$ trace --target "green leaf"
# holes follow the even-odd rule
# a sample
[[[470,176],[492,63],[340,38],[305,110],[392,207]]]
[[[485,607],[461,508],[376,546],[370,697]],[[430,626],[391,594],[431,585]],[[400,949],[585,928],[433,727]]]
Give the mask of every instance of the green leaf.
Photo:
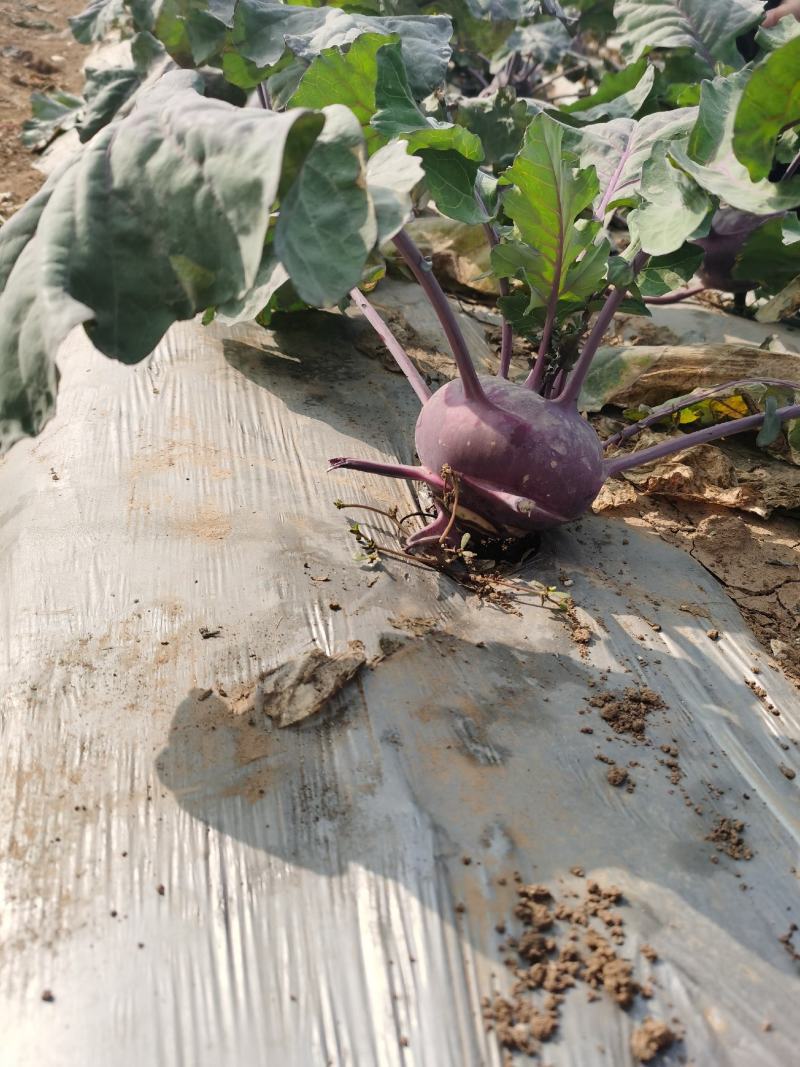
[[[543,19],[534,23],[518,27],[507,39],[502,48],[495,53],[489,70],[494,74],[501,70],[511,56],[517,54],[546,68],[553,68],[572,47],[572,38],[558,19]]]
[[[377,221],[365,182],[366,154],[363,135],[357,119],[346,107],[337,104],[324,109],[325,126],[305,161],[301,171],[282,203],[275,234],[275,251],[292,278],[299,296],[311,305],[331,306],[360,281],[363,266],[377,239]]]
[[[486,216],[478,204],[475,195],[475,188],[478,164],[453,150],[443,151],[425,149],[418,152],[424,168],[426,179],[430,193],[440,212],[455,220],[470,224],[478,224],[486,221]]]
[[[581,167],[594,166],[599,180],[599,192],[595,204],[596,217],[604,219],[609,211],[617,205],[636,205],[644,165],[657,142],[669,142],[686,135],[694,123],[697,113],[697,108],[686,108],[668,112],[659,112],[648,115],[639,120],[620,118],[570,131],[566,142],[579,153]]]
[[[756,42],[763,51],[768,52],[774,51],[800,35],[800,22],[793,18],[783,17],[773,28],[765,29],[762,25],[758,30],[756,36]]]
[[[289,102],[290,107],[321,108],[331,104],[341,104],[347,106],[357,118],[362,127],[369,151],[373,151],[384,143],[385,138],[377,129],[369,126],[376,109],[375,95],[377,72],[377,52],[393,39],[379,34],[369,33],[359,37],[345,50],[335,47],[324,49],[308,68]]]
[[[383,243],[399,231],[411,213],[411,191],[424,177],[423,167],[420,160],[406,151],[406,144],[394,140],[377,151],[368,161],[366,172],[367,188],[374,207],[377,225],[377,244]]]
[[[686,245],[666,255],[652,257],[637,276],[637,287],[642,296],[661,296],[680,289],[690,281],[701,264],[703,256],[702,250],[692,245]]]
[[[376,56],[377,76],[375,92],[376,110],[370,124],[386,138],[403,137],[408,139],[410,150],[415,152],[427,148],[443,151],[452,150],[479,163],[484,155],[480,139],[460,125],[438,121],[424,114],[415,102],[408,80],[401,48],[396,44],[389,44],[379,49]]]
[[[521,146],[525,131],[531,120],[532,116],[525,101],[517,99],[513,88],[505,87],[486,97],[459,98],[452,111],[456,123],[468,129],[480,139],[485,155],[485,161],[499,167],[507,164],[516,154]]]
[[[599,189],[594,169],[585,169],[573,173],[576,159],[564,149],[564,127],[543,114],[533,119],[527,130],[523,147],[512,165],[501,178],[501,184],[512,184],[503,201],[504,213],[514,221],[516,239],[527,246],[522,272],[531,292],[529,307],[546,306],[552,310],[561,302],[572,303],[579,302],[599,287],[606,271],[608,242],[595,243],[601,226],[598,222],[578,221],[581,214],[590,206]]]
[[[149,31],[162,42],[166,49],[179,65],[186,67],[197,66],[216,61],[225,43],[232,21],[236,0],[126,0],[137,28]]]
[[[781,432],[781,422],[777,415],[778,404],[777,399],[774,394],[768,394],[765,399],[765,417],[756,439],[757,446],[761,448],[765,448],[772,444],[777,439]]]
[[[76,40],[83,44],[87,45],[106,38],[111,31],[126,23],[129,17],[127,9],[126,0],[94,0],[79,14],[68,19],[72,33]]]
[[[168,72],[153,88],[140,93],[130,114],[101,130],[0,232],[0,442],[4,448],[25,433],[35,432],[53,410],[56,350],[68,331],[82,321],[98,350],[128,363],[146,357],[174,321],[193,317],[200,310],[242,300],[264,280],[265,238],[276,199],[281,198],[279,257],[300,293],[334,303],[356,282],[377,236],[376,215],[366,188],[363,139],[356,119],[343,108],[330,108],[326,115],[296,109],[282,115],[201,97],[202,78],[188,71]],[[321,151],[311,159],[324,123]]]
[[[56,136],[76,126],[80,117],[80,112],[84,102],[82,97],[60,91],[49,94],[35,92],[30,95],[32,117],[23,123],[21,138],[26,147],[38,151],[43,150]]]
[[[758,23],[763,13],[762,0],[616,0],[614,11],[617,22],[617,30],[624,52],[635,60],[651,50],[686,48],[699,55],[713,71],[717,60],[740,67],[741,60],[736,47],[736,38]]]
[[[611,33],[615,29],[616,23],[613,12],[614,0],[573,0],[570,6],[578,10],[579,14],[577,29],[579,33],[590,32],[600,35]]]
[[[99,70],[87,69],[84,91],[86,95],[86,103],[79,122],[79,133],[81,141],[87,141],[109,122],[121,107],[142,84],[140,76],[135,69],[111,67]]]
[[[764,215],[789,209],[800,203],[800,179],[774,183],[764,180],[753,182],[746,168],[733,153],[732,140],[735,117],[750,71],[742,71],[735,74],[703,82],[698,116],[686,149],[674,142],[669,151],[671,159],[708,192],[723,199],[731,206],[747,212]]]
[[[800,241],[800,220],[796,214],[789,214],[782,219],[782,243],[788,245],[793,244]]]
[[[734,278],[753,282],[771,292],[777,292],[794,279],[800,272],[800,242],[785,244],[783,240],[783,219],[773,218],[764,223],[750,235],[736,258],[736,263],[732,272]]]
[[[733,149],[739,161],[744,163],[753,182],[767,178],[771,169],[777,140],[784,129],[800,121],[800,36],[791,41],[770,55],[753,72],[742,93],[735,116],[733,131]]]
[[[667,155],[669,146],[665,143],[656,143],[650,158],[643,166],[640,190],[642,202],[637,211],[629,216],[629,224],[639,240],[644,251],[656,255],[664,255],[679,250],[692,235],[701,236],[707,232],[707,225],[703,227],[704,220],[710,219],[712,203],[708,195],[690,178],[672,164]]]
[[[608,72],[601,80],[595,93],[560,109],[565,113],[577,116],[583,120],[594,122],[604,118],[633,117],[641,108],[652,91],[655,75],[655,68],[647,63],[647,59],[642,59],[619,72]]]
[[[365,32],[400,37],[403,57],[412,91],[417,98],[423,98],[443,81],[450,56],[451,21],[445,16],[373,17],[326,7],[312,8],[291,6],[269,0],[237,0],[233,28],[226,41],[226,52],[235,54],[251,64],[249,71],[240,69],[237,73],[243,80],[237,83],[244,88],[253,87],[288,52],[309,64],[326,48],[347,45]],[[225,69],[234,72],[229,59]]]
[[[217,309],[214,317],[224,324],[234,324],[238,322],[255,320],[270,304],[274,296],[289,279],[288,271],[269,247],[263,257],[252,289],[243,297],[225,302]]]
[[[60,342],[72,328],[90,317],[91,310],[63,292],[59,277],[67,272],[71,248],[72,222],[69,210],[76,169],[73,158],[50,178],[42,189],[0,229],[0,314],[4,323],[0,335],[0,454],[21,437],[36,433],[53,413],[58,378],[54,354]]]

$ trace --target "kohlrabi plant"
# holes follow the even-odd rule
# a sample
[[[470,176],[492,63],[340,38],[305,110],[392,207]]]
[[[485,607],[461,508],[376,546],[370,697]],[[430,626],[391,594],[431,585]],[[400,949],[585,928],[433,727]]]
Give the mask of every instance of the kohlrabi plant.
[[[765,409],[630,453],[614,451],[646,426],[704,398],[695,395],[648,414],[604,443],[581,413],[581,390],[605,333],[620,308],[646,313],[645,301],[675,298],[723,269],[748,289],[776,297],[798,282],[800,182],[795,127],[800,120],[796,39],[765,39],[753,63],[739,62],[736,40],[757,26],[761,9],[756,0],[736,0],[729,22],[730,0],[617,0],[616,5],[582,3],[572,17],[554,5],[496,3],[490,10],[510,14],[521,35],[496,90],[466,99],[451,59],[451,19],[416,5],[369,0],[326,7],[261,0],[96,0],[75,24],[86,40],[113,24],[132,33],[131,66],[94,77],[94,88],[76,119],[84,144],[0,233],[0,448],[39,430],[55,407],[57,347],[77,324],[103,354],[131,364],[147,357],[172,323],[203,313],[204,321],[268,320],[277,309],[356,304],[385,342],[422,404],[414,438],[420,464],[408,467],[337,456],[330,465],[426,483],[436,503],[436,518],[408,545],[460,544],[464,531],[504,540],[575,519],[588,509],[607,477],[699,443],[757,428],[764,443],[800,414],[793,382],[756,380],[766,389]],[[404,227],[411,215],[429,210],[485,231],[503,319],[499,374],[478,375],[448,298]],[[570,50],[580,52],[614,18],[631,63],[605,72],[593,93],[559,109],[552,100],[516,97],[512,74],[544,24],[553,40],[571,26]],[[432,304],[453,352],[459,376],[433,392],[366,295],[383,274],[385,243],[392,243]],[[523,380],[510,381],[513,332],[525,335],[536,353]],[[670,99],[664,78],[680,68],[695,80]],[[477,0],[441,6],[466,24]],[[658,39],[643,37],[658,8]]]

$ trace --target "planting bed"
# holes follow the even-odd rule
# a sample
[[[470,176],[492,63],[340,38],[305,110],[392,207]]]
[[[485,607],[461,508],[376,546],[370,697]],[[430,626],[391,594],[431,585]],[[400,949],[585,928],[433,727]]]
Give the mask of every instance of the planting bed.
[[[793,1007],[799,990],[789,933],[796,907],[794,810],[799,729],[797,691],[770,664],[727,595],[703,567],[653,534],[600,515],[551,533],[518,578],[570,590],[584,630],[576,644],[562,615],[532,595],[517,597],[515,614],[481,601],[441,575],[392,558],[378,569],[361,567],[334,497],[411,511],[416,503],[403,483],[325,471],[319,458],[356,447],[380,460],[406,461],[415,406],[403,380],[352,349],[340,319],[320,316],[286,331],[175,327],[151,361],[132,372],[100,358],[75,336],[64,351],[60,411],[39,438],[13,449],[0,471],[4,618],[2,823],[8,830],[2,860],[4,953],[0,973],[6,1061],[17,1066],[195,1063],[501,1064],[504,1013],[546,1012],[547,990],[523,988],[504,960],[527,971],[535,964],[504,945],[531,927],[514,915],[520,884],[543,884],[557,902],[577,908],[589,880],[621,890],[621,928],[594,917],[593,979],[559,991],[558,1026],[541,1054],[549,1064],[630,1063],[632,1033],[641,1051],[656,1022],[675,1035],[664,1062],[786,1065],[799,1037]],[[349,683],[329,674],[323,710],[291,727],[277,728],[268,715],[275,683],[258,677],[315,649],[339,652],[360,640],[367,661]],[[635,732],[617,732],[606,709],[629,689],[657,694]],[[615,972],[597,936],[629,967],[630,1007],[622,1007],[604,985]],[[719,849],[722,820],[735,822],[751,859]],[[564,911],[551,928],[556,964],[572,927]],[[390,543],[391,525],[377,515],[378,538]],[[608,778],[612,765],[628,772],[621,788]]]

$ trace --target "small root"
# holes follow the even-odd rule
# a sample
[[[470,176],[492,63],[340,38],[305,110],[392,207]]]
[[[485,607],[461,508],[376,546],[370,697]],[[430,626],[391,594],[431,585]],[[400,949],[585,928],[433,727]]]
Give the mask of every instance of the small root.
[[[550,607],[561,612],[565,611],[571,603],[571,598],[556,589],[538,582],[520,582],[501,573],[499,569],[502,564],[501,558],[490,559],[480,558],[476,552],[468,550],[469,534],[458,545],[446,543],[455,525],[455,510],[448,515],[442,508],[430,524],[415,535],[419,540],[411,552],[413,538],[406,542],[405,550],[379,543],[363,530],[358,522],[350,521],[349,531],[355,538],[361,550],[354,558],[374,567],[383,558],[391,558],[441,573],[487,602],[506,612],[521,615],[518,605],[532,596],[538,599],[541,607]],[[348,505],[336,500],[337,509],[352,507],[373,512],[390,518],[394,521],[399,537],[403,535],[402,523],[410,517],[433,518],[427,513],[421,511],[398,520],[396,509],[387,511],[366,505]],[[441,524],[447,514],[449,518],[444,532],[439,537],[436,530],[425,539],[426,530]],[[453,497],[457,504],[457,482]]]
[[[439,544],[444,545],[447,541],[456,519],[459,495],[459,483],[457,478],[452,470],[448,465],[444,465],[440,471],[447,487],[447,479],[451,477],[453,486],[452,495],[452,503],[447,498],[447,488],[445,494],[445,498],[450,509],[450,517],[445,529],[439,538]]]

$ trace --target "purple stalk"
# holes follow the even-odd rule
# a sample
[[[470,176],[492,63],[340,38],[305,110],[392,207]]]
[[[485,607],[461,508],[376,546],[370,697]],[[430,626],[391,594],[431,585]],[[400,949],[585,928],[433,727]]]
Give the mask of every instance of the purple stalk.
[[[646,417],[624,428],[604,441],[604,449],[612,447],[633,436],[648,427],[679,411],[710,398],[723,391],[746,385],[760,384],[785,387],[800,392],[800,384],[778,379],[766,378],[747,378],[717,385],[702,393],[687,397],[667,407],[653,412]]]
[[[501,339],[500,362],[498,373],[499,376],[506,379],[508,378],[513,348],[513,331],[511,325],[503,315],[501,331]],[[510,290],[508,279],[504,278],[498,279],[501,296],[509,296]]]
[[[615,288],[608,296],[596,319],[593,327],[586,340],[582,351],[572,370],[562,391],[557,397],[555,402],[563,405],[576,404],[583,384],[597,350],[619,306],[625,298],[628,291],[624,288]]]
[[[513,341],[513,333],[511,325],[503,315],[502,320],[500,362],[498,373],[500,377],[507,379],[511,360]],[[499,237],[495,228],[491,222],[487,222],[482,225],[491,249],[499,244]],[[510,292],[508,279],[504,277],[498,279],[501,296],[508,296]],[[475,196],[480,206],[486,211],[485,205],[476,188]]]
[[[423,467],[363,460],[347,457],[337,457],[329,460],[329,471],[339,469],[350,469],[393,478],[420,481],[441,492],[445,490],[445,483],[442,478]]]
[[[586,340],[582,351],[572,370],[562,391],[555,399],[560,404],[577,404],[580,392],[600,343],[618,308],[628,294],[626,286],[612,289],[598,315],[594,325]],[[640,251],[635,255],[631,265],[632,273],[634,280],[650,258],[647,253]]]
[[[549,349],[556,317],[558,299],[559,281],[555,280],[553,285],[548,303],[544,327],[536,361],[533,368],[523,383],[524,387],[528,388],[536,392],[540,391],[546,368],[546,357]],[[562,254],[559,250],[555,269],[556,278],[560,280]]]
[[[463,334],[447,299],[432,271],[430,265],[405,231],[401,230],[393,239],[395,246],[421,286],[433,308],[443,328],[452,351],[462,381],[465,399],[486,404],[490,403],[483,390],[471,359]]]
[[[612,477],[622,472],[701,444],[758,428],[764,421],[766,416],[763,412],[689,433],[678,438],[672,438],[651,447],[606,461],[605,466],[606,477]],[[775,414],[780,421],[800,417],[800,403],[777,410]]]
[[[524,386],[535,392],[539,393],[544,378],[546,367],[546,362],[541,350],[541,345],[533,367],[523,384]]]
[[[693,287],[675,291],[662,296],[644,297],[644,303],[648,305],[669,305],[678,303],[690,298],[705,290],[707,286],[700,284]]]
[[[386,322],[358,288],[353,288],[349,295],[386,346],[410,384],[423,406],[431,395],[431,391],[410,358],[394,335]]]
[[[567,376],[566,371],[561,367],[557,372],[553,380],[548,392],[544,393],[546,397],[557,397],[562,389]]]

